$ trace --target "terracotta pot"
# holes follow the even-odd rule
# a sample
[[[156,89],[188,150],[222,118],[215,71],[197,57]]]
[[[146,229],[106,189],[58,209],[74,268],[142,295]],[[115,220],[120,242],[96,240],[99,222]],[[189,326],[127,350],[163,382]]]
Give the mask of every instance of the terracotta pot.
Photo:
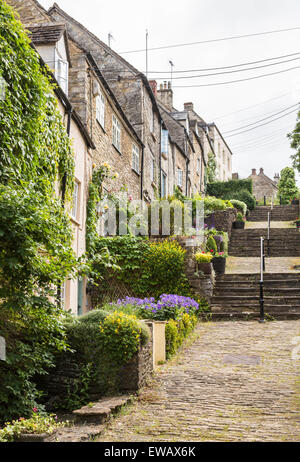
[[[226,265],[226,258],[222,257],[215,257],[212,259],[212,263],[215,273],[218,274],[223,274],[225,273]]]

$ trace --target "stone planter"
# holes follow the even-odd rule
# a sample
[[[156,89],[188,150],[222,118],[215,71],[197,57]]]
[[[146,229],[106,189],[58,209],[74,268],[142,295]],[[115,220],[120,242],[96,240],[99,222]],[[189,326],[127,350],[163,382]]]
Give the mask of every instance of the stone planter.
[[[197,270],[202,273],[208,275],[210,275],[212,272],[212,263],[200,262],[201,263],[197,263]]]
[[[233,223],[233,229],[244,229],[245,227],[245,222],[243,221],[236,221],[234,222]]]
[[[225,273],[226,265],[226,258],[222,257],[214,257],[212,261],[212,263],[214,270],[216,274],[223,274]]]

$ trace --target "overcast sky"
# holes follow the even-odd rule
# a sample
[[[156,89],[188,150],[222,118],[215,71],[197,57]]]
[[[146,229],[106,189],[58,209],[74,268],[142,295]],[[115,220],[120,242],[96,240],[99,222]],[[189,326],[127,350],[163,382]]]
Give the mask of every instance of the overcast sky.
[[[233,152],[233,171],[238,171],[241,177],[249,176],[252,168],[264,167],[266,174],[272,177],[284,167],[291,164],[290,156],[292,151],[285,135],[295,127],[296,112],[286,115],[290,111],[297,110],[297,106],[286,109],[300,101],[300,68],[267,77],[231,84],[193,88],[174,88],[178,86],[207,84],[247,78],[300,66],[300,59],[264,68],[215,76],[175,79],[176,77],[234,70],[230,69],[203,72],[175,73],[177,71],[224,67],[298,53],[297,55],[250,66],[259,66],[300,57],[300,29],[291,31],[238,39],[149,51],[148,78],[157,78],[158,82],[170,79],[170,60],[174,63],[173,86],[175,108],[182,110],[184,102],[194,102],[195,110],[208,122],[215,121]],[[187,43],[296,27],[300,26],[300,0],[184,0],[154,0],[150,1],[126,0],[101,1],[97,0],[57,0],[59,6],[107,43],[110,32],[113,36],[111,47],[140,70],[145,72],[145,52],[121,54],[127,51],[145,49],[146,28],[149,33],[149,48]],[[264,126],[236,135],[240,131],[247,130],[277,117],[281,118]],[[47,0],[39,0],[46,9],[54,3]],[[169,72],[165,74],[157,73],[163,71]],[[239,131],[231,131],[241,127]]]

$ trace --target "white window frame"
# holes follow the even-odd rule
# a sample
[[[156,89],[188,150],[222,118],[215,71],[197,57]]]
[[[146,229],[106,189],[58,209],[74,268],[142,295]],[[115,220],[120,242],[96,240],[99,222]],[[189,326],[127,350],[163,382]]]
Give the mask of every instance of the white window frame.
[[[55,76],[57,81],[59,85],[66,95],[68,95],[68,83],[69,77],[68,79],[69,69],[69,62],[63,59],[58,56],[56,56],[55,67]],[[66,70],[63,74],[62,69]]]
[[[72,208],[70,214],[73,219],[77,221],[78,221],[78,211],[80,199],[79,193],[80,195],[80,184],[76,179],[74,185],[73,197]]]
[[[183,185],[183,170],[182,170],[179,168],[177,168],[177,186],[181,187],[182,189]]]
[[[96,118],[97,120],[103,128],[104,130],[105,124],[105,99],[102,93],[100,91],[100,93],[96,98]]]
[[[112,120],[112,142],[113,144],[120,153],[121,151],[121,125],[119,121],[115,115],[113,113]]]
[[[169,137],[168,130],[162,129],[161,140],[161,153],[168,155],[168,151]]]
[[[140,151],[138,147],[134,144],[132,146],[132,168],[135,172],[139,174],[140,172]]]

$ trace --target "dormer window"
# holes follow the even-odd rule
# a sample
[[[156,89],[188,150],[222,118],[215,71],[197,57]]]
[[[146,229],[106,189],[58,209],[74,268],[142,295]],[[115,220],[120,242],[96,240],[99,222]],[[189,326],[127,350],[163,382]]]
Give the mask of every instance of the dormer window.
[[[59,85],[66,95],[68,94],[68,72],[69,68],[68,61],[66,61],[58,57],[57,57],[56,61],[56,65],[55,76],[57,81]]]

